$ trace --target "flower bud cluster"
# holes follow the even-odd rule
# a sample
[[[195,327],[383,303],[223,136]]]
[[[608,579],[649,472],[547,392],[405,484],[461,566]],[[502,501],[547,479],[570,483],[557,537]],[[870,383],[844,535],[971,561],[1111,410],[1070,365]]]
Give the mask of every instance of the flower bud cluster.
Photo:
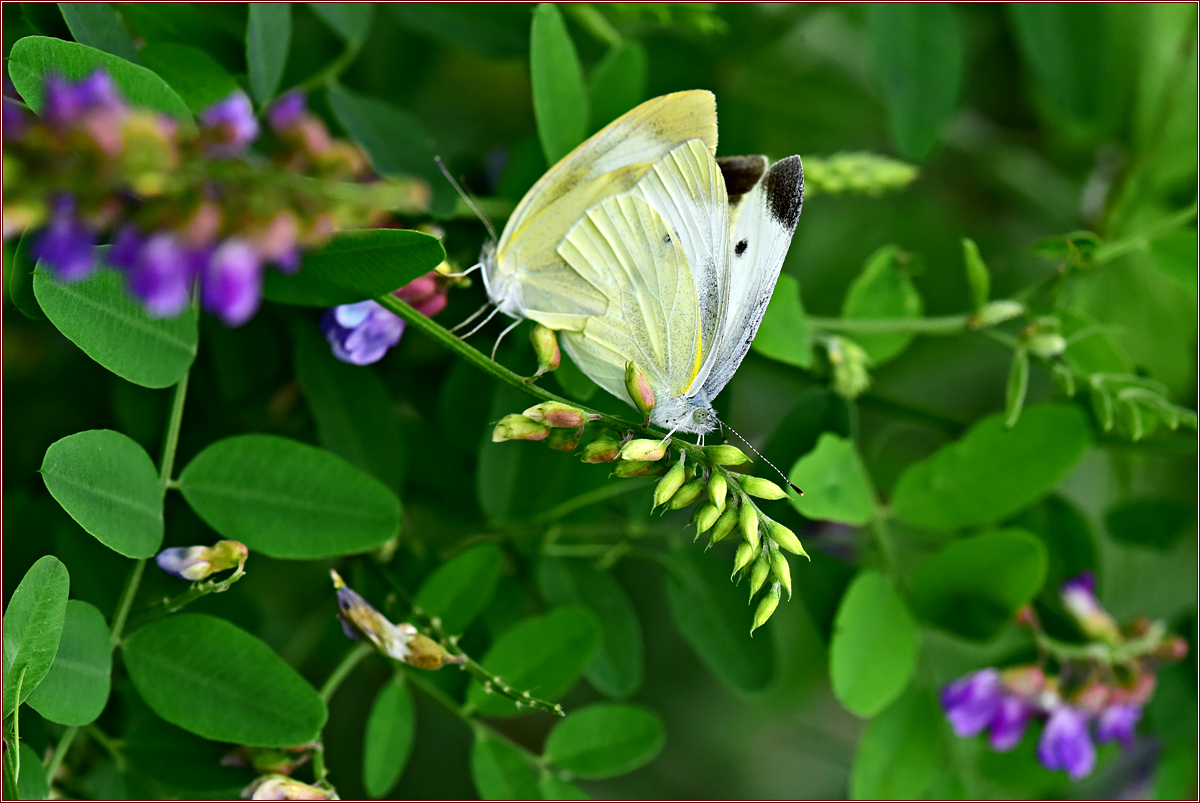
[[[174,317],[188,307],[197,288],[202,306],[232,327],[245,323],[259,309],[264,271],[271,265],[289,276],[299,270],[304,251],[319,247],[339,228],[383,225],[387,218],[378,209],[418,212],[427,207],[429,188],[423,181],[375,182],[363,153],[351,143],[332,139],[320,120],[307,111],[301,94],[286,95],[267,112],[269,134],[264,137],[248,97],[239,90],[198,114],[196,129],[159,112],[127,104],[106,71],[98,70],[76,83],[51,74],[46,78],[41,116],[33,119],[12,98],[4,98],[4,238],[25,234],[32,237],[32,254],[62,282],[85,280],[99,265],[95,245],[111,241],[107,263],[124,274],[128,289],[153,317]]]
[[[862,194],[873,196],[904,189],[916,179],[919,170],[913,165],[868,152],[838,153],[824,158],[804,157],[805,194]]]
[[[1048,769],[1066,771],[1073,781],[1089,775],[1095,767],[1096,751],[1092,734],[1099,743],[1118,741],[1125,749],[1133,746],[1136,726],[1156,686],[1156,662],[1181,659],[1187,653],[1186,641],[1167,633],[1161,624],[1138,619],[1122,630],[1095,597],[1093,577],[1088,572],[1065,582],[1059,590],[1062,603],[1080,630],[1090,641],[1087,645],[1064,644],[1044,634],[1031,608],[1024,609],[1017,620],[1033,629],[1044,656],[1038,664],[1015,666],[1002,671],[988,667],[948,684],[941,692],[941,704],[956,736],[967,739],[987,730],[991,749],[1008,752],[1020,743],[1031,721],[1045,721],[1037,746],[1037,759]],[[1056,659],[1048,665],[1046,656]]]

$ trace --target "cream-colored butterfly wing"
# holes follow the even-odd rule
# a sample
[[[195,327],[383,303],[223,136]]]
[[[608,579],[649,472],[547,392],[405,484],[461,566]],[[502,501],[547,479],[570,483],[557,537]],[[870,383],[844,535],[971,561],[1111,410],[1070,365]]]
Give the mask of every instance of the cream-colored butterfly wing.
[[[568,233],[558,251],[575,272],[602,293],[609,303],[605,312],[588,318],[581,332],[564,331],[563,342],[573,360],[596,382],[621,398],[628,399],[623,380],[625,362],[633,360],[645,371],[658,399],[654,420],[669,427],[676,407],[683,411],[684,398],[700,376],[705,355],[714,343],[718,332],[720,272],[727,265],[728,209],[724,183],[713,156],[702,141],[692,140],[673,149],[628,193],[607,198],[590,208]]]
[[[682,142],[694,139],[701,141],[710,153],[715,152],[717,138],[715,99],[710,91],[694,90],[665,95],[645,102],[603,128],[558,162],[530,189],[510,217],[493,253],[484,255],[484,280],[490,298],[502,311],[513,317],[528,317],[555,329],[581,329],[589,316],[604,312],[608,300],[568,267],[556,251],[568,229],[578,221],[586,210],[603,198],[631,190],[665,155]]]

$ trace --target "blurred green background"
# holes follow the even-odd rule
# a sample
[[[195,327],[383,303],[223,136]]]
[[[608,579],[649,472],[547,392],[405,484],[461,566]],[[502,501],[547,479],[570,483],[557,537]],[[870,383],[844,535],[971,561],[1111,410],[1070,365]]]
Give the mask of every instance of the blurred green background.
[[[799,281],[806,313],[833,318],[870,253],[892,243],[912,255],[909,269],[928,316],[964,313],[971,307],[960,240],[973,238],[991,271],[994,299],[1052,280],[1063,261],[1035,250],[1037,242],[1086,228],[1107,242],[1126,242],[1196,200],[1196,10],[1193,4],[900,5],[619,3],[563,6],[563,15],[588,77],[615,48],[636,51],[592,110],[592,132],[640,100],[676,90],[708,88],[717,94],[721,154],[821,157],[866,150],[916,164],[920,177],[903,191],[878,196],[810,192],[783,271]],[[581,785],[596,798],[844,798],[863,724],[832,696],[826,668],[832,613],[856,563],[873,561],[869,532],[805,519],[791,510],[776,513],[802,537],[814,561],[792,563],[797,593],[755,637],[755,649],[775,656],[772,682],[753,695],[728,689],[710,674],[670,621],[660,565],[627,557],[612,569],[640,614],[645,646],[645,683],[634,697],[664,717],[668,742],[657,760],[628,776]],[[413,587],[467,539],[499,535],[513,560],[492,604],[463,643],[478,650],[515,619],[540,609],[535,562],[552,526],[684,544],[685,515],[649,518],[649,482],[548,525],[529,522],[565,499],[624,480],[533,443],[489,443],[490,423],[526,403],[412,331],[373,371],[386,383],[397,452],[384,473],[405,504],[405,530],[391,567]],[[476,195],[516,201],[546,168],[536,132],[528,69],[531,4],[412,4],[379,4],[366,39],[337,80],[346,90],[393,104],[408,113],[415,156],[438,152]],[[852,435],[883,501],[904,469],[954,439],[978,418],[1003,410],[1011,350],[977,332],[944,338],[918,337],[901,355],[872,371],[872,388],[851,403],[829,393],[825,377],[751,353],[716,405],[719,415],[786,470],[826,428]],[[8,594],[35,558],[52,552],[71,570],[72,595],[111,612],[126,576],[125,562],[83,533],[49,496],[36,471],[49,443],[84,428],[117,428],[158,454],[170,393],[130,385],[89,360],[48,323],[20,315],[4,299],[4,583]],[[1082,512],[1096,556],[1100,597],[1119,618],[1161,617],[1196,644],[1195,432],[1160,429],[1135,444],[1121,431],[1101,436],[1055,491]],[[1194,221],[1069,276],[1058,302],[1080,327],[1098,325],[1121,366],[1164,384],[1172,403],[1196,408],[1196,234]],[[204,315],[177,466],[217,438],[254,430],[321,443],[293,364],[295,353],[323,349],[313,312],[267,305],[250,324],[233,331]],[[1139,797],[1170,788],[1154,774],[1164,751],[1195,737],[1195,658],[1164,674],[1136,752],[1106,751],[1094,776],[1075,786],[1033,763],[1031,735],[1016,755],[996,756],[980,744],[947,739],[947,761],[929,795]],[[344,652],[324,565],[251,557],[248,577],[228,593],[197,604],[256,633],[318,685]],[[245,82],[245,4],[129,4],[115,5],[137,39],[202,47]],[[395,797],[471,797],[470,730],[419,694],[417,741]],[[325,744],[333,781],[344,799],[359,795],[362,722],[386,671],[380,662],[362,664],[333,700]],[[919,671],[933,684],[1003,659],[1024,644],[1011,630],[991,644],[973,645],[926,627]],[[303,85],[340,57],[344,43],[306,4],[295,4],[284,87]],[[1105,523],[1113,506],[1146,496],[1192,511],[1191,523],[1156,545],[1114,536]],[[4,4],[5,54],[22,34],[71,37],[54,5]],[[463,268],[474,263],[486,234],[472,217],[442,219],[449,259]],[[212,532],[177,498],[167,497],[167,546],[212,542]],[[907,574],[948,537],[899,525],[894,528],[900,570]],[[496,722],[499,729],[537,751],[551,717],[535,715]],[[523,327],[501,347],[498,361],[528,375],[534,360]],[[136,779],[115,779],[100,763],[82,788],[100,796],[137,793]],[[484,301],[479,283],[452,294],[442,324],[457,324]],[[101,721],[115,732],[144,716],[129,688]],[[1027,405],[1058,398],[1049,371],[1033,366]],[[454,198],[424,162],[412,168],[432,178],[436,211]],[[53,742],[55,728],[29,717],[21,737]],[[569,710],[600,697],[582,682],[562,701]],[[323,89],[309,103],[339,132]],[[471,341],[485,352],[503,324],[494,322]],[[384,596],[367,574],[347,580],[369,596]],[[623,406],[600,392],[589,403],[619,414]],[[465,680],[448,670],[434,677],[451,691]],[[169,583],[148,574],[148,600]]]

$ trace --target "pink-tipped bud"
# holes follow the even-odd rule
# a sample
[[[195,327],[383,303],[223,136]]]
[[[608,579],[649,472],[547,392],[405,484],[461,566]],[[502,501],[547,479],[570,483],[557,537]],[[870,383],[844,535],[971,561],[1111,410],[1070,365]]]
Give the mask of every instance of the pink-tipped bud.
[[[511,414],[502,418],[493,431],[492,442],[500,442],[517,439],[522,440],[543,440],[550,434],[550,428],[540,423],[533,421],[521,414]]]
[[[581,452],[581,461],[585,463],[597,463],[612,462],[618,459],[620,451],[620,443],[613,438],[601,437],[586,445]]]
[[[1046,686],[1046,677],[1044,671],[1036,665],[1025,665],[1006,670],[1001,674],[1005,686],[1017,696],[1029,699],[1035,699]]]
[[[655,404],[655,395],[646,374],[638,368],[634,362],[628,361],[625,367],[625,388],[634,406],[648,423],[650,416]]]
[[[547,372],[556,370],[561,362],[561,355],[555,332],[542,324],[536,324],[531,331],[531,338],[538,364],[538,369],[533,378],[539,377]]]
[[[669,442],[652,439],[634,439],[625,444],[621,451],[621,458],[626,460],[655,462],[665,457]]]
[[[573,430],[561,428],[553,429],[547,439],[547,445],[552,449],[564,452],[572,452],[577,448],[581,438],[582,432],[582,427]]]
[[[526,418],[552,427],[576,429],[583,426],[587,421],[594,420],[599,417],[593,414],[589,414],[573,406],[555,401],[548,401],[529,408],[522,413]]]

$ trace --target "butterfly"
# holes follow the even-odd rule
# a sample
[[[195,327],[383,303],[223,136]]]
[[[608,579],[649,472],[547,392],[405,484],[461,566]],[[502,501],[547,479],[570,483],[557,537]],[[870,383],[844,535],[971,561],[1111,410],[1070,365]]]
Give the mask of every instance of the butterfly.
[[[712,154],[717,142],[715,95],[705,90],[691,90],[660,96],[644,102],[600,130],[555,164],[525,195],[507,221],[500,238],[484,246],[480,264],[489,302],[461,327],[494,305],[493,311],[469,336],[499,311],[518,320],[528,318],[556,330],[581,330],[590,316],[604,313],[608,306],[607,297],[564,262],[557,249],[570,227],[600,199],[629,191],[674,148],[685,141],[697,141]]]
[[[572,360],[600,386],[629,402],[624,367],[631,361],[645,374],[656,399],[650,422],[671,430],[705,435],[719,423],[711,405],[746,355],[764,316],[803,205],[803,169],[799,156],[791,156],[768,167],[766,157],[736,157],[717,161],[705,142],[693,138],[674,147],[626,192],[599,199],[573,224],[556,250],[566,264],[608,301],[604,311],[587,315],[581,328],[563,331],[563,343]]]

